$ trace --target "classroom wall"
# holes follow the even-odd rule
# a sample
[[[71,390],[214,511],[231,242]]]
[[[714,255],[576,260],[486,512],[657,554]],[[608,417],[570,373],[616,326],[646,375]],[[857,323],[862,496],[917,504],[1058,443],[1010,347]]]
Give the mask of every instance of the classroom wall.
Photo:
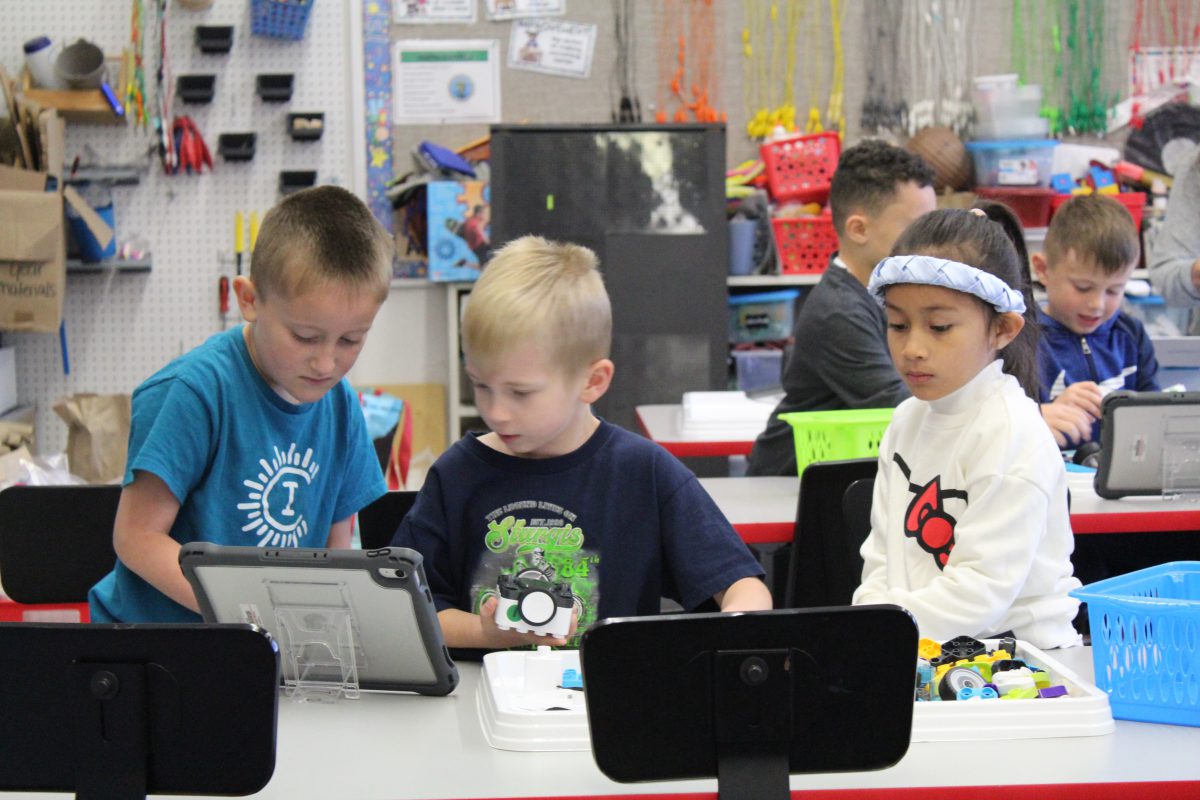
[[[278,170],[317,168],[320,181],[355,187],[362,156],[353,103],[355,35],[363,0],[316,0],[307,35],[300,43],[250,38],[248,0],[216,0],[208,11],[190,12],[172,0],[169,42],[173,72],[217,72],[217,98],[210,106],[175,106],[175,113],[191,113],[204,132],[218,165],[211,176],[164,176],[155,156],[147,155],[154,136],[122,127],[68,125],[68,156],[90,147],[109,163],[139,162],[148,168],[138,186],[115,189],[118,236],[144,235],[152,244],[154,267],[149,274],[72,275],[68,280],[66,314],[71,372],[65,375],[56,335],[0,333],[3,344],[16,344],[20,401],[37,404],[38,449],[48,453],[64,448],[67,430],[50,409],[56,397],[75,392],[130,392],[157,367],[221,329],[216,300],[218,275],[231,272],[233,214],[236,209],[265,211],[276,199]],[[445,289],[420,282],[394,287],[351,378],[356,384],[446,382],[449,364]],[[566,21],[597,23],[598,39],[590,80],[576,80],[501,69],[503,121],[509,122],[606,122],[615,103],[610,78],[615,59],[613,2],[567,0]],[[42,33],[64,42],[84,34],[112,53],[128,42],[130,4],[113,0],[46,0],[37,3],[3,2],[5,24],[0,27],[0,65],[18,70],[23,40]],[[740,39],[747,3],[739,0],[716,3],[724,18],[721,97],[729,115],[728,162],[730,166],[754,155],[756,146],[745,137],[744,70]],[[867,86],[864,50],[888,0],[844,0],[845,104],[850,141],[858,137],[859,108]],[[1013,0],[957,0],[975,10],[969,35],[975,75],[1008,71]],[[651,118],[658,95],[659,31],[667,4],[653,0],[633,1],[638,90],[646,117]],[[427,138],[453,148],[487,133],[484,125],[393,127],[394,167],[407,172],[411,148]],[[472,26],[392,25],[391,38],[497,38],[504,59],[511,23],[486,22],[480,0],[479,22]],[[1115,64],[1124,63],[1134,3],[1105,0],[1106,51]],[[215,153],[218,132],[257,130],[259,155],[250,164],[225,164]],[[225,56],[203,56],[191,44],[194,24],[237,24],[234,52]],[[296,73],[296,92],[290,104],[268,105],[253,96],[254,73],[284,71]],[[294,143],[282,131],[287,111],[324,110],[327,132],[317,144]],[[820,30],[800,36],[802,65],[814,41],[829,41],[828,0],[809,0],[808,7],[823,6]],[[798,66],[798,106],[807,109],[806,81]],[[824,106],[829,74],[827,63],[819,81],[820,104]]]
[[[265,212],[278,197],[278,172],[284,169],[317,169],[319,181],[351,186],[355,149],[351,134],[347,55],[350,36],[348,9],[342,2],[316,1],[304,40],[295,42],[250,37],[250,3],[246,0],[216,0],[210,9],[196,13],[171,0],[167,33],[172,73],[216,73],[216,96],[210,105],[185,105],[177,99],[173,113],[190,115],[201,129],[216,164],[212,174],[166,176],[152,151],[154,134],[123,126],[67,124],[67,157],[113,164],[132,163],[146,168],[139,185],[113,189],[118,240],[140,235],[150,242],[154,267],[149,273],[68,275],[64,310],[71,374],[65,374],[57,335],[0,332],[4,345],[16,345],[20,402],[37,404],[36,434],[39,452],[57,452],[65,448],[67,429],[51,409],[56,398],[76,392],[129,393],[156,369],[221,329],[216,295],[220,273],[233,275],[233,226],[235,210]],[[63,44],[85,35],[109,53],[116,53],[129,42],[131,3],[114,0],[40,0],[36,3],[4,1],[0,40],[0,64],[13,73],[21,68],[22,41],[42,33]],[[228,55],[204,55],[192,43],[196,24],[235,24],[234,48]],[[219,132],[256,131],[258,152],[251,163],[225,163],[216,151]],[[325,111],[326,132],[318,142],[294,143],[284,131],[288,111]],[[262,72],[293,72],[296,84],[291,102],[274,104],[259,100],[254,93],[255,75]],[[230,326],[238,320],[236,304],[231,302]],[[154,62],[147,46],[147,69]]]
[[[617,101],[612,76],[616,60],[613,3],[567,0],[566,21],[597,24],[597,41],[590,79],[582,80],[507,69],[501,69],[502,118],[504,122],[607,122]],[[449,362],[445,289],[426,285],[392,291],[351,379],[365,384],[394,381],[445,381]],[[757,145],[745,135],[745,124],[753,109],[747,108],[741,39],[748,3],[744,0],[723,0],[715,4],[722,15],[721,84],[722,109],[728,112],[727,165],[732,166],[757,155]],[[845,107],[848,142],[858,139],[861,105],[868,87],[866,48],[871,41],[885,5],[916,4],[921,0],[843,0],[842,32],[845,51]],[[1014,0],[943,0],[942,7],[964,6],[973,9],[968,33],[975,75],[1009,72]],[[668,4],[657,0],[635,0],[633,5],[635,34],[632,49],[637,63],[637,87],[646,119],[652,119],[658,98],[658,72],[661,48],[659,36]],[[487,125],[398,125],[392,128],[393,165],[398,174],[411,170],[411,151],[426,138],[447,147],[459,147],[488,134]],[[506,57],[511,23],[487,21],[482,0],[475,25],[391,25],[391,40],[431,38],[490,38],[499,40],[502,65]],[[1125,62],[1134,10],[1132,2],[1106,0],[1104,25],[1109,69],[1120,69]],[[803,30],[795,80],[798,107],[805,113],[810,103],[805,63],[813,41],[830,42],[832,34],[828,0],[808,0],[807,8],[822,7],[819,30]],[[820,47],[819,106],[824,109],[830,82],[832,47]],[[962,86],[969,93],[970,76],[963,76]],[[1028,15],[1031,0],[1021,0]]]

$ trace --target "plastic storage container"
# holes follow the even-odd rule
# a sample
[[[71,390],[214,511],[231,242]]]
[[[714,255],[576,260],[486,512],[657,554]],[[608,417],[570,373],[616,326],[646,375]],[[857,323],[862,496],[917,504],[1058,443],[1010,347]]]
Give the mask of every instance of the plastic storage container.
[[[1052,189],[1011,187],[991,187],[979,186],[974,191],[979,197],[1000,202],[1010,207],[1025,228],[1039,228],[1048,226],[1051,213],[1053,199],[1056,195]]]
[[[894,412],[893,408],[823,411],[780,413],[779,418],[792,426],[797,462],[798,475],[802,475],[806,467],[814,462],[877,456],[880,442]]]
[[[790,289],[771,292],[736,295],[730,297],[728,301],[730,310],[728,336],[730,343],[739,343],[783,340],[792,337],[794,305],[800,294],[799,290]]]
[[[1124,206],[1129,212],[1134,222],[1134,227],[1140,231],[1144,210],[1147,204],[1147,195],[1143,192],[1123,192],[1118,194],[1108,195]],[[1055,193],[1051,199],[1050,217],[1052,218],[1059,208],[1074,196],[1069,194],[1059,194]]]
[[[1048,187],[1052,171],[1053,153],[1058,141],[1051,139],[1011,139],[1007,140],[984,140],[967,142],[966,147],[973,159],[976,185],[984,186],[1013,186]]]
[[[759,149],[764,163],[769,193],[774,200],[781,202],[813,202],[824,203],[828,196],[832,179],[840,154],[840,138],[835,132],[788,137],[765,143]]]
[[[745,392],[752,392],[776,389],[781,386],[783,351],[776,349],[754,349],[752,350],[734,350],[731,354],[735,364],[736,389]]]
[[[1034,84],[1017,86],[1014,75],[1006,76],[989,76],[993,79],[1014,79],[1006,80],[976,81],[973,91],[973,103],[976,113],[974,135],[980,139],[1045,139],[1049,131],[1049,121],[1040,117],[1042,102],[1042,88]]]
[[[1096,685],[1109,694],[1113,716],[1120,719],[1200,726],[1200,561],[1181,561],[1167,563],[1097,582],[1070,592],[1088,604]]]
[[[298,40],[303,38],[313,4],[316,0],[251,0],[251,33],[256,36]]]
[[[827,215],[801,217],[782,217],[771,219],[781,274],[818,274],[824,272],[832,255],[837,250],[838,244],[831,217]]]

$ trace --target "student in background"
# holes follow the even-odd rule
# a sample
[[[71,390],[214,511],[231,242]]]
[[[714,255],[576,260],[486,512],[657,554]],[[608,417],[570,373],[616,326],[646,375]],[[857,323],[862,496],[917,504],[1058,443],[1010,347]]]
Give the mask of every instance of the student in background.
[[[447,645],[453,647],[495,649],[525,644],[564,644],[569,639],[498,627],[494,618],[500,581],[512,577],[570,585],[578,632],[600,617],[659,614],[661,597],[671,597],[690,610],[712,598],[725,611],[768,609],[772,603],[758,564],[694,476],[660,446],[595,417],[590,406],[607,391],[615,368],[610,358],[611,307],[591,250],[528,236],[509,243],[493,257],[474,288],[461,325],[465,365],[480,413],[491,432],[484,435],[469,434],[438,458],[392,543],[420,551]]]
[[[888,357],[882,313],[865,290],[871,271],[890,251],[895,240],[910,222],[936,207],[932,170],[917,155],[881,141],[867,140],[843,152],[832,180],[829,203],[839,248],[822,277],[803,302],[794,327],[794,344],[781,378],[785,395],[772,414],[766,428],[757,438],[748,460],[749,475],[796,475],[797,468],[791,426],[777,418],[782,412],[892,407],[910,395]]]
[[[1158,390],[1158,365],[1148,333],[1140,321],[1120,310],[1124,289],[1139,258],[1139,238],[1128,211],[1117,201],[1099,194],[1071,198],[1053,216],[1044,243],[1044,253],[1033,254],[1032,261],[1036,276],[1046,289],[1047,303],[1039,315],[1042,330],[1038,355],[1043,415],[1060,447],[1072,448],[1084,441],[1098,440],[1102,397],[1115,389]]]
[[[114,528],[117,565],[88,594],[92,620],[98,622],[199,622],[197,602],[178,562],[181,545],[199,540],[231,545],[350,547],[352,515],[387,491],[357,398],[344,377],[356,360],[389,287],[393,247],[391,238],[359,199],[343,189],[325,186],[294,193],[279,203],[264,217],[249,275],[235,277],[233,287],[246,324],[220,333],[152,375],[134,391],[127,468]]]
[[[1009,631],[1040,648],[1069,646],[1080,642],[1072,624],[1079,604],[1066,593],[1080,585],[1072,570],[1073,536],[1068,515],[1066,473],[1059,451],[1022,383],[1028,384],[1036,370],[1036,330],[1025,324],[1022,271],[1014,249],[1001,227],[977,212],[946,210],[923,216],[900,236],[893,255],[876,266],[868,289],[885,306],[891,357],[914,396],[899,406],[882,442],[871,513],[871,533],[862,546],[863,582],[854,594],[854,604],[896,603],[914,614],[922,635],[941,642],[958,635],[986,637]]]
[[[1150,244],[1147,257],[1149,275],[1155,291],[1171,306],[1193,307],[1200,303],[1200,226],[1196,223],[1200,216],[1200,148],[1194,156],[1186,160],[1186,167],[1175,177],[1170,190],[1165,221]]]

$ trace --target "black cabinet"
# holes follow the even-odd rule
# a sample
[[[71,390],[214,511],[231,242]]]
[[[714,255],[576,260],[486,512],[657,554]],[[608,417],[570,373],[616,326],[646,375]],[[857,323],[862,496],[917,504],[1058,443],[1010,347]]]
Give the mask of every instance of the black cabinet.
[[[613,358],[616,368],[612,388],[595,406],[597,415],[636,431],[635,405],[679,402],[684,391],[723,389],[726,383],[727,231],[724,203],[725,126],[680,124],[676,125],[502,125],[491,128],[492,241],[496,247],[528,233],[585,245],[597,252],[613,309]]]

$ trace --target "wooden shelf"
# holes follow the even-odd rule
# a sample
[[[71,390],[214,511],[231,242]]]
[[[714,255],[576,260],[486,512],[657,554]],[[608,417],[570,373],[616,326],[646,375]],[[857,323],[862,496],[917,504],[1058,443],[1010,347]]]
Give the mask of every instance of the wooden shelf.
[[[150,272],[153,263],[148,259],[138,260],[113,260],[98,262],[83,262],[77,259],[67,259],[66,264],[66,270],[68,274],[94,274],[114,272],[131,273]]]
[[[71,89],[57,90],[37,89],[32,86],[29,74],[26,69],[22,74],[21,93],[26,99],[43,107],[56,109],[61,117],[68,122],[100,124],[125,124],[126,116],[117,116],[100,89]],[[106,61],[110,79],[115,70],[119,71],[121,60],[109,57]],[[110,81],[110,85],[124,103],[124,94],[117,88],[124,84],[120,81],[114,82]]]

